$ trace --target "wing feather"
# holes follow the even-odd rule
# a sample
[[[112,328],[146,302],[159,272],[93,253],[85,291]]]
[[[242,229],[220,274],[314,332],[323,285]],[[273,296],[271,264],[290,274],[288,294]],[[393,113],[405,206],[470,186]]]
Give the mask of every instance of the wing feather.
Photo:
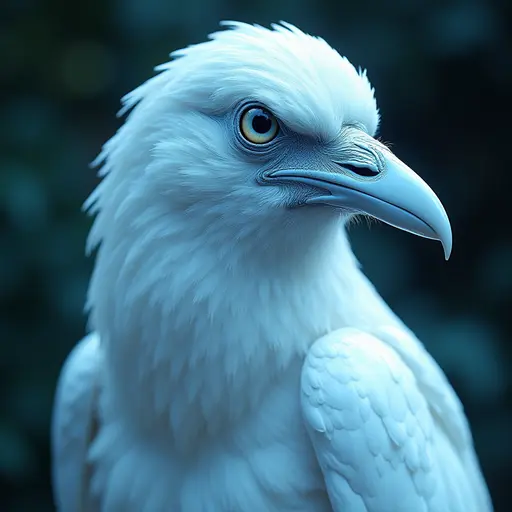
[[[475,485],[474,474],[479,474],[479,467],[464,467],[471,460],[475,462],[469,431],[465,419],[449,420],[449,427],[439,422],[436,415],[456,414],[460,416],[462,409],[448,383],[441,379],[437,384],[436,393],[424,393],[425,383],[418,382],[415,372],[389,344],[372,335],[355,329],[347,328],[332,333],[320,339],[311,347],[303,367],[301,385],[301,402],[305,422],[324,476],[328,492],[334,511],[403,512],[417,511],[468,512],[484,512],[492,509],[484,491]],[[454,444],[451,439],[458,427],[464,440]],[[473,454],[471,457],[460,457],[467,452]],[[418,354],[415,364],[422,366]],[[432,359],[427,364],[436,364]]]
[[[52,472],[54,493],[57,509],[62,512],[78,512],[91,510],[88,494],[88,473],[87,454],[96,426],[96,413],[101,356],[99,340],[97,334],[91,334],[80,341],[67,358],[60,375],[56,393],[52,422]]]
[[[491,499],[474,450],[473,440],[467,419],[461,402],[439,366],[417,338],[407,329],[402,329],[397,326],[386,325],[378,329],[374,334],[380,339],[396,351],[406,365],[412,370],[418,388],[426,398],[432,415],[438,427],[443,430],[447,437],[447,441],[456,451],[465,469],[465,479],[469,487],[468,495],[473,497],[477,511],[487,511],[493,509]],[[447,475],[446,483],[450,483],[452,475]],[[456,481],[453,485],[461,485]]]

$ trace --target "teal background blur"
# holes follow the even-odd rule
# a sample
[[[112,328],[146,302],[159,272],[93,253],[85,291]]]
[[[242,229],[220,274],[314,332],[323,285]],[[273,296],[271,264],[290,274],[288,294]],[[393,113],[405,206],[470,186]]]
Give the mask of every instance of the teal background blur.
[[[0,511],[52,511],[49,447],[49,422],[54,389],[59,369],[70,348],[84,334],[85,320],[82,311],[92,260],[84,257],[84,242],[90,223],[79,208],[97,182],[89,163],[122,122],[115,117],[121,96],[152,75],[152,67],[167,60],[169,51],[202,40],[225,18],[266,24],[284,19],[326,39],[355,64],[368,68],[382,114],[381,135],[405,161],[431,184],[446,206],[454,229],[454,252],[448,264],[444,261],[440,245],[379,225],[353,227],[354,245],[364,267],[387,301],[419,335],[447,373],[465,405],[474,433],[477,450],[498,511],[509,510],[512,467],[512,395],[510,386],[512,323],[512,241],[510,223],[512,178],[510,128],[512,81],[512,2],[505,0],[397,0],[393,1],[293,0],[184,0],[93,0],[75,3],[62,0],[3,0],[0,10],[0,294]]]

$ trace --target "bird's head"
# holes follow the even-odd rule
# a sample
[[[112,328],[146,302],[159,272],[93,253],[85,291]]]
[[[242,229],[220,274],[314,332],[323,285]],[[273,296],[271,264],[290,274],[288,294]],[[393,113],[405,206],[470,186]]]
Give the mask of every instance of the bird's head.
[[[378,128],[379,116],[372,88],[364,72],[359,72],[324,41],[310,36],[287,24],[273,26],[273,30],[237,23],[227,23],[231,29],[212,34],[210,41],[175,52],[170,63],[160,66],[160,73],[127,96],[124,101],[126,110],[133,109],[123,127],[104,149],[106,179],[89,201],[105,216],[100,226],[122,217],[133,206],[132,223],[140,225],[158,218],[163,231],[171,229],[167,215],[179,213],[185,224],[199,218],[204,231],[214,235],[218,226],[230,227],[234,240],[247,235],[254,238],[268,226],[279,226],[283,237],[304,235],[305,231],[319,229],[325,224],[343,222],[355,213],[363,213],[415,234],[442,241],[447,258],[452,250],[451,228],[443,206],[428,185],[374,136]],[[105,230],[98,228],[96,239],[104,238]]]

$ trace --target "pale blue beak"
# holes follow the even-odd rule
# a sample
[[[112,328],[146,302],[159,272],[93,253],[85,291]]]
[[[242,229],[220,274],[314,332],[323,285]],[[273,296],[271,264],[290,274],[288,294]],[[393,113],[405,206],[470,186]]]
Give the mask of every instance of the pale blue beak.
[[[385,146],[371,137],[371,148],[363,153],[359,151],[362,137],[358,136],[359,149],[351,154],[348,160],[340,155],[340,161],[335,162],[331,170],[285,169],[267,173],[266,179],[306,184],[326,192],[308,199],[307,204],[321,204],[367,214],[395,227],[423,237],[438,240],[442,243],[446,260],[450,256],[452,248],[452,232],[449,220],[445,210],[437,196],[427,184]],[[357,156],[361,154],[365,156],[358,161]],[[376,156],[373,160],[368,155]]]

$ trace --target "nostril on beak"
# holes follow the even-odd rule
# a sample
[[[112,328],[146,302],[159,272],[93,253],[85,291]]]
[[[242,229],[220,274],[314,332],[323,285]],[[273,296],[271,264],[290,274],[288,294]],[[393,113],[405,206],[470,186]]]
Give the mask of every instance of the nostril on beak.
[[[371,168],[362,166],[363,167],[355,166],[357,165],[335,162],[336,164],[345,169],[359,176],[366,177],[374,177],[378,175],[379,171]]]

